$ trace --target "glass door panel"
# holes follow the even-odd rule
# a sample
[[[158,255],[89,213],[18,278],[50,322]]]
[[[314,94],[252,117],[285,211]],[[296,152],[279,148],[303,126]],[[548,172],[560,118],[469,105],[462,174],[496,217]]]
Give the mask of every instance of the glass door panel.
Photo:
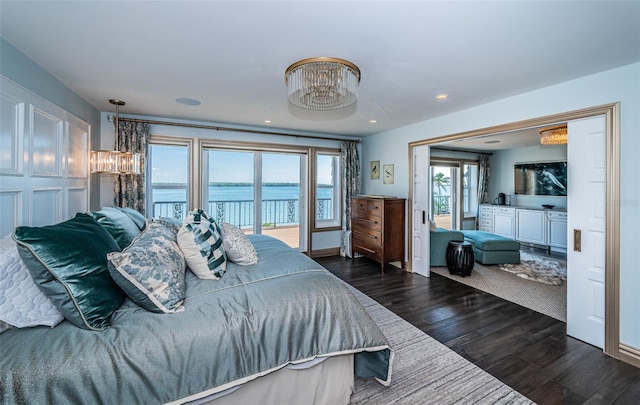
[[[262,165],[261,202],[261,222],[260,233],[273,236],[283,241],[293,248],[304,248],[301,244],[301,204],[304,199],[304,189],[301,179],[302,156],[298,154],[272,153],[262,153],[261,160]]]
[[[237,226],[246,233],[253,233],[256,215],[255,211],[254,196],[255,187],[254,152],[218,150],[207,150],[205,158],[207,165],[203,183],[204,210],[215,219],[218,223],[227,222]]]
[[[148,170],[148,182],[150,189],[147,205],[147,211],[151,217],[169,217],[184,221],[189,205],[189,173],[189,166],[188,162],[189,148],[185,145],[150,144],[149,148],[150,162],[150,170]]]
[[[458,229],[458,187],[457,174],[459,169],[455,167],[433,165],[431,168],[432,194],[432,217],[435,222],[437,227],[447,229]]]

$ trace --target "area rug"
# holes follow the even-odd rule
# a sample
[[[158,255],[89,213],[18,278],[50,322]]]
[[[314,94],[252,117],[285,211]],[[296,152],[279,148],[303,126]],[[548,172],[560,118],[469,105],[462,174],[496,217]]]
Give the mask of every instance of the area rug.
[[[566,323],[566,283],[556,286],[536,282],[518,277],[511,273],[500,270],[497,265],[487,266],[475,262],[471,275],[466,277],[462,277],[458,275],[451,275],[446,267],[430,267],[432,272],[517,304],[557,319]]]
[[[349,287],[385,335],[395,352],[392,374],[392,382],[388,388],[371,379],[356,378],[354,392],[351,397],[351,404],[518,404],[534,404],[530,400],[404,320],[353,287]]]
[[[514,274],[521,278],[534,281],[545,284],[557,286],[561,285],[567,280],[567,273],[566,264],[564,261],[549,259],[521,251],[521,264],[503,264],[497,265],[500,269]]]

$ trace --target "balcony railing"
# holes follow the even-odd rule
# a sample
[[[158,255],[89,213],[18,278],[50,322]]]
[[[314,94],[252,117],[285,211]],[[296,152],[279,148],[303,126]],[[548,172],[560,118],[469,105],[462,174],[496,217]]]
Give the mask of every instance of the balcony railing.
[[[253,227],[254,223],[255,202],[251,200],[231,200],[227,201],[209,201],[207,211],[218,223],[227,222],[242,228]],[[295,199],[274,199],[270,200],[263,200],[261,206],[262,226],[278,226],[298,224],[300,220],[299,209],[299,201]],[[184,220],[187,210],[186,201],[163,201],[153,203],[153,217],[169,217]],[[328,198],[317,199],[317,209],[318,219],[322,220],[331,219],[332,209],[332,199]]]

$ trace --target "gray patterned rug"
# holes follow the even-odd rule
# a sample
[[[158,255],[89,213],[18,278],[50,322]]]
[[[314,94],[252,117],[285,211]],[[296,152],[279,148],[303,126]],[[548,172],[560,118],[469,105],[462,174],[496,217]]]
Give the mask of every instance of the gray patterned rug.
[[[387,337],[395,353],[392,376],[392,384],[387,388],[372,379],[364,380],[356,377],[354,392],[351,397],[351,404],[436,404],[440,405],[453,404],[534,404],[530,400],[473,364],[357,290],[350,288]]]
[[[503,264],[497,265],[500,269],[514,274],[521,278],[534,281],[545,284],[557,286],[561,285],[566,282],[567,276],[566,262],[558,260],[548,259],[535,255],[524,252],[521,252],[521,264]]]

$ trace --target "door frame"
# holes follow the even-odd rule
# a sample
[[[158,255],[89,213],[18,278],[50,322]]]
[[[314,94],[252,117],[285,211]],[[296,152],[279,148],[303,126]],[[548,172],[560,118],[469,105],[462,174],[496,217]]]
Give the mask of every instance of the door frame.
[[[524,129],[597,116],[604,115],[606,128],[606,149],[605,153],[606,165],[606,177],[605,256],[605,336],[604,353],[610,356],[640,367],[640,357],[636,350],[620,343],[619,333],[620,291],[620,209],[619,205],[620,197],[620,102],[608,104],[541,117],[458,133],[408,143],[410,169],[409,174],[413,169],[412,152],[414,147],[422,145],[430,145],[438,143]],[[412,257],[411,249],[413,237],[411,228],[409,228],[408,258]],[[413,184],[409,178],[409,205],[413,200]],[[408,209],[408,223],[412,223],[412,207]],[[411,271],[412,264],[410,259],[406,270]]]

